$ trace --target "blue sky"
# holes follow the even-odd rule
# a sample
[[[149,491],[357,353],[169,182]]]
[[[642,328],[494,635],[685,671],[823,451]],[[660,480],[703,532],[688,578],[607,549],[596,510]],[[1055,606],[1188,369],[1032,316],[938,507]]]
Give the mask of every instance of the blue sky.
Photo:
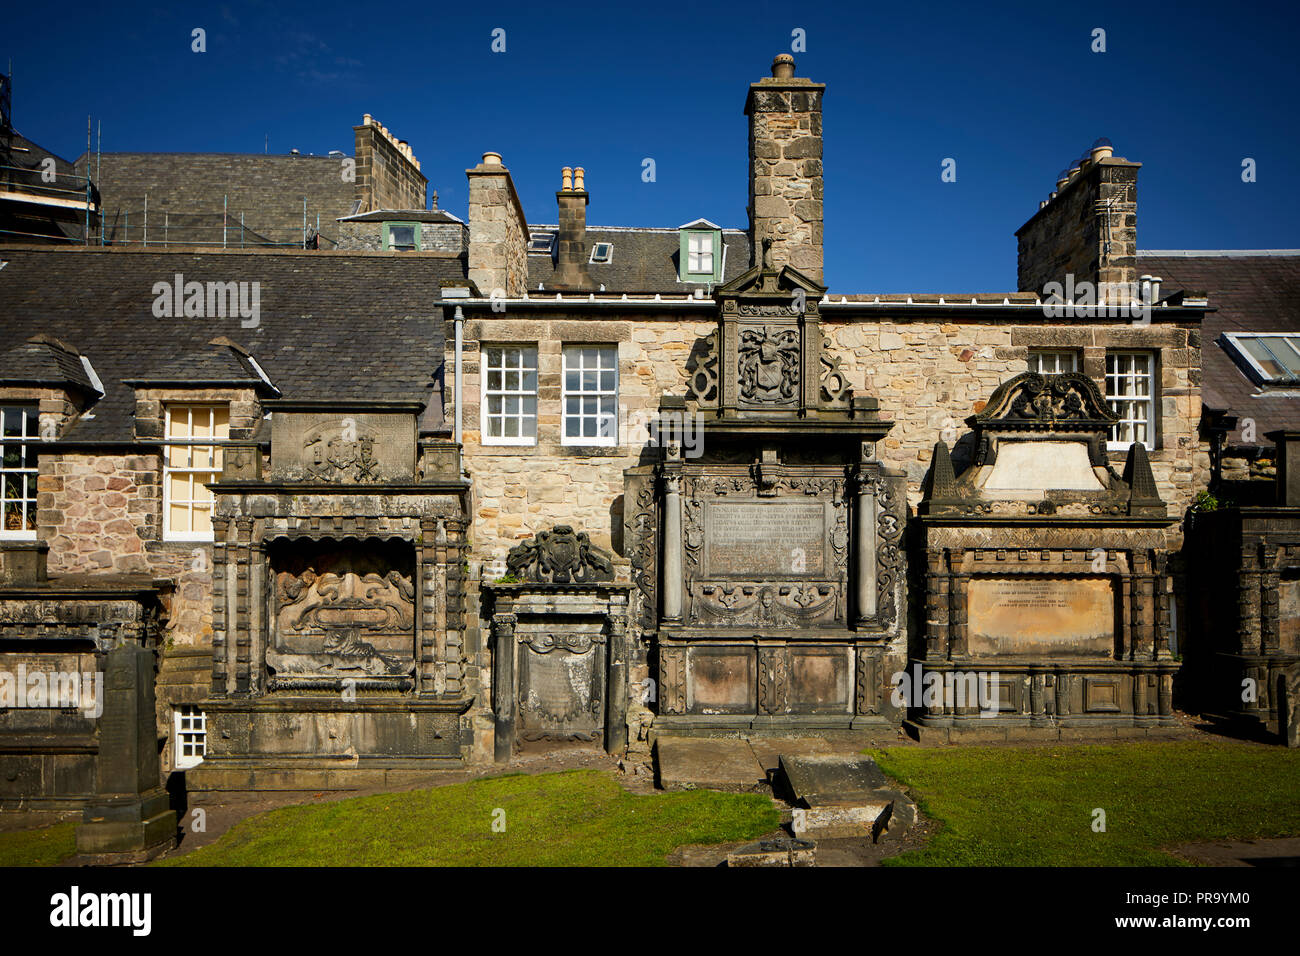
[[[368,111],[412,145],[444,208],[464,216],[467,168],[488,148],[503,154],[532,222],[553,222],[561,166],[586,167],[591,224],[675,226],[702,216],[729,227],[747,226],[746,120],[742,113],[748,83],[767,75],[773,54],[790,51],[793,29],[806,31],[806,52],[796,52],[797,73],[825,83],[826,278],[834,292],[997,291],[1015,289],[1016,231],[1053,187],[1057,173],[1101,135],[1113,140],[1116,154],[1140,162],[1138,235],[1140,248],[1300,248],[1300,132],[1295,117],[1300,74],[1292,48],[1299,16],[1293,6],[1179,3],[1003,4],[694,4],[501,2],[490,4],[223,3],[168,6],[124,0],[109,6],[14,4],[6,13],[0,61],[14,60],[14,124],[24,134],[70,159],[84,151],[86,115],[102,121],[104,150],[262,152],[268,133],[270,152],[352,150],[352,126]],[[191,29],[207,30],[207,53],[191,53]],[[956,159],[957,182],[941,182],[941,163]],[[1241,181],[1245,157],[1257,161],[1257,182]],[[506,52],[492,53],[492,30],[506,30]],[[1106,30],[1106,53],[1091,52],[1095,28]],[[642,182],[642,160],[655,159],[656,182]]]

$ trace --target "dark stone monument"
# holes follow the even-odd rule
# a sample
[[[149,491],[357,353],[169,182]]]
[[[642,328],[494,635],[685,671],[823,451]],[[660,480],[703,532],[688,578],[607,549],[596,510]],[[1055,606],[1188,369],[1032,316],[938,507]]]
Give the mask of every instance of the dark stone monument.
[[[176,845],[178,820],[160,783],[160,767],[155,716],[154,678],[155,652],[133,644],[125,644],[108,653],[106,662],[104,711],[100,721],[96,796],[86,807],[76,833],[77,852],[102,863],[134,863],[147,860]]]
[[[494,650],[495,759],[506,762],[519,744],[601,741],[609,752],[623,753],[627,745],[628,650],[626,644],[626,610],[629,585],[615,583],[611,556],[590,544],[588,535],[562,524],[512,548],[505,561],[513,581],[482,586],[491,610]]]
[[[1267,434],[1277,447],[1276,482],[1271,499],[1255,504],[1229,504],[1210,511],[1198,510],[1191,515],[1185,549],[1193,558],[1190,571],[1189,640],[1185,653],[1189,682],[1202,710],[1260,727],[1285,739],[1289,731],[1283,705],[1288,673],[1300,669],[1300,432],[1278,431]]]

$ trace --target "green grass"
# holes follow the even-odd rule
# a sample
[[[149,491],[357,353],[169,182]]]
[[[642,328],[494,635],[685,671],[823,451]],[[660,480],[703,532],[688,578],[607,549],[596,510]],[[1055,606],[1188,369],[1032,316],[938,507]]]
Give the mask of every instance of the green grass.
[[[886,861],[887,865],[993,866],[1049,866],[1180,865],[1180,861],[1160,849],[1184,843],[1300,834],[1300,752],[1273,747],[1226,743],[1139,743],[1111,746],[1057,746],[1020,749],[992,748],[903,748],[869,751],[885,772],[911,788],[925,814],[942,825],[927,847]],[[1105,810],[1105,832],[1093,832],[1095,808]]]
[[[74,823],[69,822],[32,830],[0,833],[0,867],[50,866],[76,854]]]
[[[748,840],[777,828],[780,816],[769,798],[761,795],[696,791],[638,796],[626,793],[610,775],[590,770],[536,775],[508,775],[435,788],[278,809],[243,820],[214,844],[161,864],[180,866],[604,866],[656,866],[677,846]],[[493,831],[498,809],[504,810],[505,832]]]

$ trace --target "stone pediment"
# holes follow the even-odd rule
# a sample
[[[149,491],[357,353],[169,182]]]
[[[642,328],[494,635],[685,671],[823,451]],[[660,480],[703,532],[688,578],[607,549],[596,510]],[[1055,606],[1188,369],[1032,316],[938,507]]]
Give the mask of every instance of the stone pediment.
[[[977,432],[1005,430],[1048,432],[1059,431],[1077,434],[1081,432],[1106,433],[1118,420],[1106,405],[1104,398],[1094,381],[1085,374],[1075,372],[1052,375],[1025,372],[1001,384],[994,392],[985,408],[966,421]]]
[[[806,299],[811,303],[820,300],[827,288],[793,267],[786,264],[778,270],[760,263],[727,283],[717,287],[714,294],[719,298],[776,297],[792,299],[798,290],[802,290]]]

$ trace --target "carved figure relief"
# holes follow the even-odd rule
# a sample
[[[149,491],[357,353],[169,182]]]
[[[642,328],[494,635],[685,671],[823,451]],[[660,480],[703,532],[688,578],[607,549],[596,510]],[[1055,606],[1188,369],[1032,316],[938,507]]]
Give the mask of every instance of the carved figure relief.
[[[613,580],[613,565],[608,553],[590,544],[589,537],[585,532],[577,532],[569,525],[557,525],[551,530],[538,533],[533,541],[522,543],[509,551],[506,562],[509,573],[524,581],[558,583],[582,583]]]
[[[361,482],[377,480],[378,461],[374,453],[375,437],[359,428],[355,419],[345,418],[335,422],[322,423],[309,431],[304,442],[306,470],[310,478],[325,482]]]

